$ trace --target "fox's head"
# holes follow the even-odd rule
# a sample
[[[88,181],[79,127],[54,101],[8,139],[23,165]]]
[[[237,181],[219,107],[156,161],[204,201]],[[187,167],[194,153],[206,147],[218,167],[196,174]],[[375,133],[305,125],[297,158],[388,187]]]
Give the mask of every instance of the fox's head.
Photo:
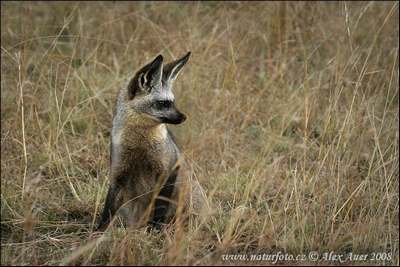
[[[163,65],[163,56],[159,55],[150,63],[146,65],[138,71],[128,85],[128,96],[129,106],[137,112],[159,123],[181,124],[187,117],[176,108],[174,96],[172,91],[173,83],[179,73],[190,57],[190,51],[186,55],[179,59],[170,63]]]

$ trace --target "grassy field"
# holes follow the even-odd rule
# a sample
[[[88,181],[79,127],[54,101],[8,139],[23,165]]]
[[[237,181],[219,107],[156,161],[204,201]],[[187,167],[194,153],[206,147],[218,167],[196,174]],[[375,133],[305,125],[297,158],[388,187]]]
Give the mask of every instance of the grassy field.
[[[1,1],[1,265],[117,264],[194,264],[274,264],[270,261],[234,259],[233,255],[246,256],[278,253],[307,256],[300,260],[279,260],[276,264],[340,264],[322,257],[327,252],[346,255],[367,254],[367,261],[346,260],[345,264],[399,264],[399,2],[343,2],[337,3],[301,2],[225,3],[219,2],[165,3],[74,3],[17,3]],[[176,105],[189,117],[183,125],[169,127],[176,134],[189,165],[207,192],[211,207],[186,226],[177,225],[160,233],[126,229],[115,225],[102,235],[92,235],[94,224],[104,203],[109,175],[109,148],[112,113],[117,92],[138,68],[161,53],[167,62],[179,57],[188,51],[192,51],[192,57],[175,84]],[[322,261],[315,262],[306,255],[314,250]]]

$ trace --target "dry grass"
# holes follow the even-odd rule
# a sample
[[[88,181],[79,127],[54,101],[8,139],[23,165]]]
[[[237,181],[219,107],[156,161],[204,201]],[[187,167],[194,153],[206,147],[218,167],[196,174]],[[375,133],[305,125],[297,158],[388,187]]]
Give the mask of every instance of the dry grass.
[[[393,256],[385,264],[399,265],[399,24],[398,2],[312,3],[271,2],[257,3],[23,3],[1,2],[1,260],[2,264],[270,264],[266,262],[223,261],[220,255],[236,253],[256,254],[281,251],[294,254],[310,252],[362,253],[387,252]],[[104,202],[108,182],[110,125],[116,92],[139,67],[161,52],[168,61],[183,55],[187,51],[192,51],[192,58],[176,84],[175,93],[178,105],[190,118],[182,125],[172,127],[195,174],[206,189],[213,207],[208,213],[189,225],[157,234],[114,227],[100,237],[91,235],[95,220]],[[384,264],[373,260],[370,264]]]

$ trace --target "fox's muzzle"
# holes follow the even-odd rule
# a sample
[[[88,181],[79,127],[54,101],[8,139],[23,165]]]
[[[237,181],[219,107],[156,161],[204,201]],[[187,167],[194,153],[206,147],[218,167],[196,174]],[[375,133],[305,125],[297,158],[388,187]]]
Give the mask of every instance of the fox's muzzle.
[[[175,112],[167,117],[161,117],[160,119],[162,123],[175,124],[179,124],[185,121],[186,120],[186,116],[182,113],[178,111]]]

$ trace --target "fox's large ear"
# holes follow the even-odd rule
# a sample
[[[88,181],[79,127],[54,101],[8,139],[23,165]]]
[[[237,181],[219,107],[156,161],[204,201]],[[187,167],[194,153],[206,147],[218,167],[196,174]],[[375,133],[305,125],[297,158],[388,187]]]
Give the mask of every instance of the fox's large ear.
[[[130,97],[131,100],[135,96],[138,90],[149,92],[154,88],[161,85],[163,69],[163,55],[158,55],[153,61],[142,68],[137,72],[135,76],[131,81],[128,88]]]
[[[188,52],[186,55],[179,59],[167,64],[164,66],[163,75],[163,81],[167,82],[174,81],[180,72],[182,68],[187,62],[188,61],[191,54],[191,52]]]
[[[156,86],[161,84],[162,75],[163,71],[163,57],[162,55],[158,55],[152,62],[142,68],[138,73],[138,82],[141,89],[147,90],[151,90],[152,87]]]

